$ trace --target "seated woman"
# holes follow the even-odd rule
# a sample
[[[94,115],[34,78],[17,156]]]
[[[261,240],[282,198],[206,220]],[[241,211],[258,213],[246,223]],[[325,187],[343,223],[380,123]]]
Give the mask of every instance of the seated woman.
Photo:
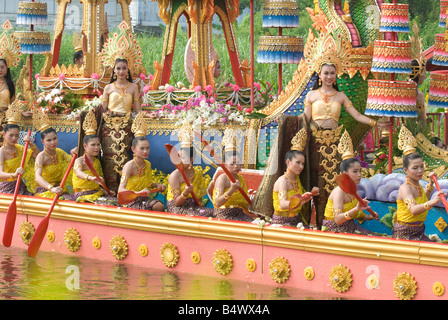
[[[181,148],[179,155],[183,163],[185,174],[189,179],[191,186],[187,187],[182,175],[178,169],[174,170],[169,176],[168,180],[167,205],[167,211],[169,212],[187,215],[192,215],[209,217],[213,217],[213,208],[207,208],[202,205],[202,199],[205,194],[211,179],[208,175],[204,175],[205,173],[203,169],[199,166],[193,166],[194,155],[192,146],[188,145]],[[194,193],[199,203],[199,205],[192,199],[192,192]]]
[[[69,175],[66,183],[63,188],[59,186],[64,176],[71,161],[71,157],[63,150],[58,148],[58,137],[54,128],[48,128],[40,132],[41,134],[42,142],[44,146],[44,150],[37,155],[35,163],[35,181],[37,185],[35,191],[35,196],[49,198],[53,198],[57,194],[62,195],[64,199],[72,200],[72,197],[69,192],[72,180],[72,169]],[[72,155],[77,151],[77,146],[70,151]]]
[[[34,173],[33,169],[34,165],[34,161],[30,161],[32,158],[35,159],[39,151],[35,144],[31,141],[31,137],[27,134],[24,138],[24,141],[29,141],[29,146],[25,160],[24,167],[20,167],[25,147],[17,143],[20,133],[20,129],[18,125],[14,124],[6,124],[4,127],[4,144],[0,149],[0,192],[13,194],[15,191],[17,178],[18,178],[19,173],[22,177],[19,187],[18,194],[25,195],[33,195],[34,193],[28,190],[28,186],[31,186],[34,181]]]
[[[134,159],[127,162],[123,168],[118,193],[129,190],[137,193],[142,192],[146,192],[149,196],[142,196],[138,197],[127,206],[132,208],[144,210],[163,211],[165,210],[163,203],[156,199],[151,200],[149,199],[150,191],[148,188],[162,188],[162,192],[166,189],[165,185],[154,183],[153,178],[151,164],[147,159],[149,155],[150,147],[148,139],[144,136],[137,136],[137,134],[132,143],[131,149],[134,154]]]
[[[274,213],[272,217],[272,224],[279,224],[296,227],[298,223],[303,223],[302,215],[302,211],[304,208],[304,204],[311,200],[311,195],[303,197],[303,200],[294,209],[290,210],[291,197],[298,194],[304,195],[305,191],[300,180],[300,174],[304,168],[305,160],[304,154],[298,150],[292,149],[285,154],[287,170],[282,176],[278,178],[274,185],[273,194]],[[312,191],[313,194],[317,194],[320,188],[314,187]]]
[[[83,145],[85,152],[84,156],[77,158],[74,164],[73,186],[74,190],[73,198],[78,202],[94,202],[100,204],[118,205],[115,198],[105,195],[105,194],[99,184],[105,180],[99,181],[86,164],[85,157],[88,157],[100,179],[103,179],[104,175],[102,169],[100,161],[97,157],[101,149],[100,138],[96,135],[86,135],[83,140]],[[113,195],[116,194],[112,191]]]
[[[432,178],[436,174],[432,171],[429,175],[430,184],[428,182],[425,191],[419,183],[425,170],[423,160],[420,154],[414,152],[404,156],[403,161],[403,168],[406,174],[406,181],[400,186],[398,194],[396,216],[397,220],[394,225],[393,232],[393,238],[422,241],[431,241],[425,234],[425,221],[429,210],[441,201],[441,197],[442,191],[438,192],[432,200],[428,200],[434,188]]]
[[[335,232],[352,233],[367,235],[374,235],[376,234],[361,227],[354,222],[354,218],[360,221],[367,220],[378,219],[378,214],[371,215],[367,215],[362,211],[370,208],[368,206],[364,206],[353,196],[346,193],[338,186],[331,193],[326,206],[324,216],[323,225],[329,231]],[[362,177],[361,164],[357,158],[350,158],[342,161],[340,167],[341,173],[346,172],[353,181],[357,184],[359,183]],[[363,200],[368,203],[366,199]]]

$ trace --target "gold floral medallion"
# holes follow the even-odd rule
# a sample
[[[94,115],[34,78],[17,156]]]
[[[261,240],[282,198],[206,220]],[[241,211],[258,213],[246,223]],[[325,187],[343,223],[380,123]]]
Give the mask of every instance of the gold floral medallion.
[[[445,289],[444,285],[440,282],[435,282],[432,287],[432,289],[433,293],[437,296],[440,296],[444,294]]]
[[[367,279],[367,284],[368,284],[370,288],[374,289],[378,288],[379,284],[379,279],[377,275],[373,274],[371,274]]]
[[[251,272],[254,272],[256,269],[256,263],[254,259],[250,258],[246,261],[246,269]]]
[[[53,231],[49,230],[46,234],[47,241],[48,240],[50,243],[54,242],[55,238],[55,233]]]
[[[176,246],[170,243],[167,243],[163,244],[160,251],[161,255],[162,262],[168,267],[171,268],[177,265],[179,258],[179,254]]]
[[[212,260],[216,272],[217,272],[222,275],[226,275],[232,270],[233,266],[233,262],[231,254],[225,249],[218,249],[214,254]]]
[[[284,283],[289,278],[290,274],[290,266],[286,258],[282,257],[278,257],[274,259],[269,263],[269,273],[271,277],[275,282],[280,283]]]
[[[314,269],[310,266],[309,266],[304,269],[304,277],[308,280],[310,281],[314,279],[315,274]]]
[[[418,286],[417,288],[416,282],[413,276],[408,273],[402,273],[398,274],[398,275],[394,280],[393,285],[394,291],[397,297],[401,300],[411,300],[415,296]]]
[[[79,232],[75,229],[73,228],[69,228],[65,231],[64,236],[64,242],[68,250],[72,252],[77,252],[79,249],[81,245],[81,241]]]
[[[342,293],[347,291],[351,287],[352,279],[352,275],[347,267],[340,264],[341,265],[335,266],[331,269],[329,278],[330,280],[331,286],[337,291]]]
[[[191,253],[191,261],[195,264],[199,264],[201,259],[200,254],[196,251],[195,251]]]
[[[148,249],[146,245],[144,244],[142,244],[140,245],[138,250],[139,250],[140,255],[144,257],[147,256],[148,252]]]
[[[439,217],[437,221],[434,224],[437,229],[441,232],[443,232],[447,226],[447,224],[445,220],[441,217]]]
[[[92,245],[96,250],[97,248],[97,250],[101,248],[101,241],[98,237],[94,237],[92,240]]]
[[[33,224],[28,221],[23,221],[20,226],[19,231],[20,229],[19,233],[22,240],[25,244],[29,245],[30,242],[32,237],[33,237],[35,230]]]
[[[116,235],[110,240],[109,244],[110,250],[112,254],[116,259],[121,260],[122,260],[127,256],[128,252],[128,246],[126,240],[120,235]]]

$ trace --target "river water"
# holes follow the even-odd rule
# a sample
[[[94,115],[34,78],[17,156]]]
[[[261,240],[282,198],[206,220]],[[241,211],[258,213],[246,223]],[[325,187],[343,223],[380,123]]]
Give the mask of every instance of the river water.
[[[39,252],[35,258],[29,257],[25,249],[0,247],[0,299],[13,300],[281,300],[332,299],[331,296],[319,294],[294,288],[262,285],[240,281],[182,273],[169,270],[152,269],[119,262],[111,262],[72,256],[54,252]]]

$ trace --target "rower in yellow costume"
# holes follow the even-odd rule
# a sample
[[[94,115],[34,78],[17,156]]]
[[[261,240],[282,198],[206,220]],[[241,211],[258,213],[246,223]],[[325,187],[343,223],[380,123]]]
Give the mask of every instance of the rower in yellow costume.
[[[57,147],[58,145],[58,138],[55,129],[49,126],[49,120],[44,111],[35,109],[34,111],[33,118],[35,122],[35,127],[40,130],[44,150],[37,155],[35,163],[35,196],[49,198],[53,198],[57,194],[62,195],[64,199],[72,200],[72,177],[73,169],[70,170],[68,177],[64,186],[61,189],[60,184],[66,172],[72,157],[63,150]],[[71,155],[76,152],[77,146],[71,150]]]
[[[191,184],[191,187],[187,187],[183,177],[178,169],[174,170],[169,176],[168,180],[167,205],[167,211],[187,215],[193,215],[210,217],[213,216],[213,208],[207,208],[202,205],[203,199],[207,192],[207,188],[211,180],[210,176],[205,174],[209,168],[203,169],[199,166],[193,166],[194,155],[193,142],[193,131],[191,127],[187,126],[183,126],[178,132],[178,137],[181,142],[180,156],[185,173]],[[192,191],[198,200],[199,205],[192,199]]]

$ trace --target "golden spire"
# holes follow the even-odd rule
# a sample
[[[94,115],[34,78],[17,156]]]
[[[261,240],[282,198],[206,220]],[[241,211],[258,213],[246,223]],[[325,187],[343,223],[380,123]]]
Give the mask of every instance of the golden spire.
[[[341,155],[343,161],[344,160],[355,157],[354,156],[354,154],[352,140],[347,130],[345,130],[341,137],[340,141],[338,145],[338,151]]]
[[[416,152],[417,141],[410,131],[403,125],[400,130],[399,134],[398,147],[403,153],[404,156]]]
[[[7,121],[7,123],[12,124],[20,124],[23,122],[22,119],[22,113],[21,115],[22,110],[22,106],[26,104],[21,101],[17,99],[11,104],[10,104],[6,112],[5,117]]]
[[[423,75],[426,71],[426,58],[423,52],[423,48],[422,41],[421,37],[419,37],[419,29],[417,23],[414,21],[413,29],[414,35],[410,37],[412,56],[411,54],[412,59],[418,62],[418,66],[412,66],[412,72],[410,75],[410,80],[414,79],[418,76]]]
[[[191,148],[193,145],[193,137],[194,139],[193,132],[193,127],[188,124],[183,124],[181,128],[177,130],[178,132],[178,138],[181,143],[181,148]]]
[[[145,113],[146,112],[142,111],[138,113],[133,122],[131,129],[134,134],[135,137],[146,136],[148,132],[148,126],[145,117]]]
[[[18,40],[14,35],[10,35],[9,33],[12,27],[8,19],[3,25],[3,31],[0,37],[0,59],[5,59],[8,68],[14,66],[14,67],[18,65],[20,61],[21,53],[20,46]]]
[[[78,31],[76,31],[73,37],[73,41],[72,43],[74,47],[74,52],[80,51],[83,50],[82,42],[82,38]]]
[[[307,132],[305,128],[300,129],[291,141],[292,146],[291,149],[291,150],[295,150],[302,151],[305,149],[307,142]]]
[[[237,146],[236,146],[238,138],[238,136],[236,134],[234,129],[226,128],[223,135],[222,144],[224,147],[224,153],[229,152],[233,152],[237,150]]]
[[[84,131],[86,135],[95,135],[97,131],[97,123],[94,112],[91,109],[87,114],[83,122],[83,124],[82,126]]]
[[[39,108],[35,108],[34,110],[33,108],[33,124],[36,129],[42,132],[51,127],[50,125],[50,121],[48,116],[43,110]]]

